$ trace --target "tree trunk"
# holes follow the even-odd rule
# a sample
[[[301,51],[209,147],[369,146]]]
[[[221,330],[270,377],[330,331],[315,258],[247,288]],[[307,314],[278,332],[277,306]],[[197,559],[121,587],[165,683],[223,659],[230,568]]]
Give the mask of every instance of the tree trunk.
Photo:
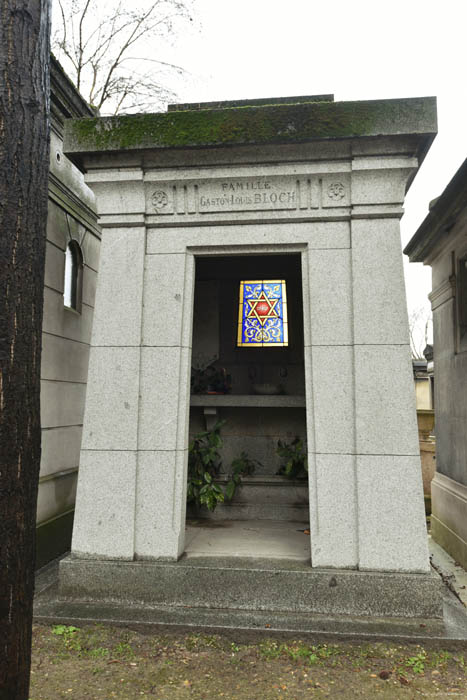
[[[40,370],[49,152],[49,122],[50,0],[0,0],[0,641],[0,700],[24,700],[28,699],[31,646],[32,606],[34,588],[36,504],[40,461]]]

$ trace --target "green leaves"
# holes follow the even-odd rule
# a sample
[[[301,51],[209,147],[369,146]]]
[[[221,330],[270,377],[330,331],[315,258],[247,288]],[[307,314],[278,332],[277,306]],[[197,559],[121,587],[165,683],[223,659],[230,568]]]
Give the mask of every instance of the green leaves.
[[[247,453],[243,451],[240,457],[234,460],[231,465],[231,469],[232,469],[229,480],[226,487],[225,494],[226,499],[231,501],[236,491],[237,487],[241,486],[242,476],[249,475],[253,473],[256,467],[261,465],[258,461],[250,458]]]
[[[286,443],[279,440],[277,445],[276,452],[283,462],[277,474],[282,475],[291,480],[307,478],[308,467],[307,460],[307,456],[303,446],[303,442],[299,437],[295,437],[291,443]]]
[[[237,485],[233,480],[229,480],[226,487],[225,492],[225,497],[228,501],[232,500],[233,497],[235,493]]]
[[[232,500],[237,488],[241,485],[242,475],[252,474],[259,462],[248,457],[247,452],[242,452],[240,457],[233,461],[231,467],[231,473],[224,491],[215,481],[220,472],[221,462],[219,451],[223,443],[219,431],[226,421],[218,421],[211,431],[206,431],[196,434],[189,446],[187,501],[198,507],[205,506],[208,510],[213,511],[219,503]]]
[[[59,625],[54,625],[51,630],[54,635],[68,635],[78,631],[80,629],[76,627],[61,624]]]
[[[205,506],[212,512],[218,503],[224,501],[224,495],[221,489],[213,481],[220,471],[221,461],[218,449],[222,448],[222,439],[220,435],[220,430],[225,421],[218,421],[211,431],[204,431],[195,436],[189,446],[187,502],[193,502],[197,507]]]

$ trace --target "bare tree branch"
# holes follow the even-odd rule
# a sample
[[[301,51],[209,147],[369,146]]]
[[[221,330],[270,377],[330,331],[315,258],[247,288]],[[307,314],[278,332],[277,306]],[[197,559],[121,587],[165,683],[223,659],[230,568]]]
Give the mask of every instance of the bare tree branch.
[[[429,328],[432,321],[432,315],[430,310],[424,307],[420,307],[411,311],[409,315],[409,335],[411,352],[414,359],[424,359],[423,352],[429,340]]]
[[[182,67],[150,57],[156,44],[160,53],[182,25],[192,22],[192,5],[197,0],[136,0],[129,8],[120,0],[116,6],[97,0],[55,0],[53,47],[55,54],[86,99],[104,113],[117,113],[123,111],[133,111],[144,104],[146,108],[157,108],[165,98],[172,98],[173,94],[166,86],[177,76],[184,72]],[[136,68],[144,62],[152,65],[149,71],[139,74]],[[130,48],[134,52],[129,55]]]
[[[77,82],[77,86],[78,90],[80,89],[81,75],[81,71],[83,56],[83,38],[82,40],[83,23],[90,5],[91,0],[87,0],[80,18],[79,25],[79,42],[78,46],[79,62],[79,66],[80,70],[78,71]]]

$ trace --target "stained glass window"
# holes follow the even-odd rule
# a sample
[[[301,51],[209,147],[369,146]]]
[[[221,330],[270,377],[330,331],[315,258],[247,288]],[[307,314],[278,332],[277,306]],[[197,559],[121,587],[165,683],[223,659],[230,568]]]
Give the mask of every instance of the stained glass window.
[[[286,287],[285,280],[248,280],[240,282],[238,328],[237,345],[243,347],[277,347],[288,345],[288,329]]]

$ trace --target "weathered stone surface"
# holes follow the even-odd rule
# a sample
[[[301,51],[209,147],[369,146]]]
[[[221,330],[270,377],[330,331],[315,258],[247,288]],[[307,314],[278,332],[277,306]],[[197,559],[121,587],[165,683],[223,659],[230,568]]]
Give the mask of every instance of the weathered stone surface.
[[[136,453],[122,450],[114,451],[82,450],[81,454],[79,479],[77,495],[72,550],[76,555],[132,560],[134,553],[134,530],[136,474]]]
[[[311,350],[313,399],[313,407],[312,420],[314,424],[315,442],[315,449],[316,453],[347,454],[353,454],[355,450],[355,413],[353,377],[354,373],[353,358],[353,347],[348,345],[332,346],[313,346]]]
[[[441,617],[440,581],[436,575],[407,574],[326,570],[316,571],[298,562],[283,561],[223,559],[212,558],[180,561],[176,563],[88,561],[82,559],[66,558],[60,565],[60,594],[65,597],[92,600],[131,600],[154,605],[163,604],[175,607],[183,606],[240,610],[260,610],[352,615],[408,617],[425,616],[432,618]]]
[[[139,376],[140,348],[100,347],[92,347],[90,353],[87,396],[84,420],[82,448],[88,450],[135,450],[137,446]]]
[[[193,265],[193,256],[188,256],[184,253],[168,255],[147,255],[145,259],[143,306],[142,346],[180,346],[191,347],[192,321],[192,315],[184,305],[185,296],[191,298],[194,284]]]
[[[46,249],[45,272],[45,277],[44,281],[45,285],[62,294],[63,294],[65,258],[64,252],[55,245],[48,241],[47,240]]]
[[[58,473],[53,477],[41,481],[38,494],[37,509],[37,523],[43,523],[49,521],[54,518],[63,513],[72,512],[75,500],[77,480],[77,471],[67,473]]]
[[[188,425],[190,353],[189,349],[170,347],[144,347],[141,351],[141,375],[138,450],[165,450],[186,449]]]
[[[415,405],[415,393],[409,345],[392,345],[362,345],[354,347],[355,359],[355,400],[356,450],[357,454],[384,455],[419,455],[418,432]]]
[[[145,233],[144,229],[106,229],[102,238],[101,258],[96,296],[95,315],[92,339],[92,346],[139,346],[141,341],[141,327]]]
[[[371,219],[352,221],[352,268],[354,340],[356,344],[409,344],[409,334],[405,295],[405,285],[403,271],[399,224],[398,219]]]
[[[78,468],[82,429],[81,425],[44,429],[42,433],[41,469],[40,476],[44,477],[57,472]]]
[[[358,537],[356,529],[357,512],[355,456],[347,454],[316,454],[315,461],[316,476],[310,473],[310,505],[316,512],[317,528],[312,528],[312,562],[314,567],[323,568],[356,568],[358,564]]]
[[[89,346],[85,343],[72,340],[47,333],[43,333],[42,338],[42,351],[41,374],[43,379],[54,380],[66,382],[86,383],[87,378],[89,355]]]
[[[199,227],[188,230],[178,223],[176,227],[160,229],[149,229],[147,235],[147,254],[161,254],[185,252],[187,246],[195,246],[199,249],[213,250],[217,248],[219,252],[226,248],[225,227],[220,225],[207,228]],[[343,248],[350,248],[350,228],[347,221],[338,221],[331,223],[318,222],[311,224],[287,223],[287,244],[307,245],[310,249]],[[233,250],[237,246],[255,245],[260,246],[259,252],[266,254],[277,252],[277,247],[284,243],[284,226],[272,220],[268,227],[249,224],[229,226],[228,246]]]
[[[100,237],[91,231],[87,231],[83,239],[81,244],[83,256],[84,264],[96,272],[99,270],[100,250]],[[94,298],[93,300],[92,306],[94,306]]]
[[[431,485],[432,489],[432,516],[434,531],[433,538],[449,551],[455,559],[463,565],[467,560],[467,487],[444,474],[436,473]]]
[[[311,140],[404,134],[423,134],[432,135],[436,130],[436,103],[434,98],[408,98],[404,99],[364,101],[357,102],[317,103],[255,107],[245,107],[240,109],[210,110],[120,116],[101,119],[80,119],[65,124],[65,151],[70,158],[77,160],[77,155],[84,152],[107,152],[139,149],[243,144],[298,143]]]
[[[359,455],[357,459],[359,557],[359,568],[363,570],[406,571],[428,572],[430,568],[428,557],[428,551],[424,504],[421,480],[420,458],[415,456]]]
[[[42,428],[52,428],[60,426],[78,425],[81,423],[84,409],[84,404],[86,389],[86,385],[82,383],[77,383],[67,382],[65,391],[64,383],[60,381],[41,380],[41,418]]]
[[[174,521],[174,502],[182,502],[183,492],[180,488],[180,484],[186,482],[186,465],[187,455],[186,451],[177,452],[173,451],[139,451],[138,456],[136,497],[138,505],[136,513],[135,538],[135,555],[140,558],[177,560],[184,550],[184,525]],[[154,507],[154,493],[158,493],[157,508]],[[176,474],[178,468],[182,470],[181,475]]]
[[[91,330],[93,314],[93,310],[90,306],[83,305],[82,309],[80,314],[72,309],[64,307],[63,298],[63,294],[45,286],[44,293],[44,305],[42,330],[51,334],[82,342],[85,337],[87,343],[91,336]]]

